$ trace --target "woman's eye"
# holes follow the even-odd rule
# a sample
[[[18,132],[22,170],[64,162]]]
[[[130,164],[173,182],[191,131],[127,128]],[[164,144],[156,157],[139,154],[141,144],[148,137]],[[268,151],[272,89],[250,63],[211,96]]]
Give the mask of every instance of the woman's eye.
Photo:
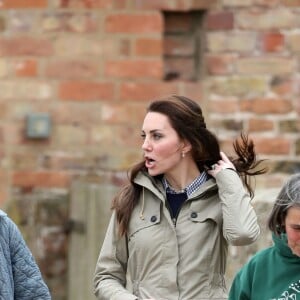
[[[153,136],[154,140],[158,140],[163,136],[159,134],[158,134],[154,134]]]
[[[146,135],[145,134],[141,134],[141,137],[144,141],[146,137]]]

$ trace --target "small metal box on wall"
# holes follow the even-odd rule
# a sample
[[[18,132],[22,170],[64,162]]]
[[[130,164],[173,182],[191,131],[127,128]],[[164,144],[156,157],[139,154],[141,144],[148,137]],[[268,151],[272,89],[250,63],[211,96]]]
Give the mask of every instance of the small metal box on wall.
[[[26,136],[27,138],[38,139],[46,139],[50,137],[51,129],[51,124],[50,115],[46,113],[30,113],[27,115],[26,124]]]

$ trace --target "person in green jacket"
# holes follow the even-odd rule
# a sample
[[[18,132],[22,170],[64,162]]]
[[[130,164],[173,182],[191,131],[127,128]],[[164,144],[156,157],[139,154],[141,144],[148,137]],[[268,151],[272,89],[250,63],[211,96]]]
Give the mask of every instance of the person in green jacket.
[[[300,172],[291,176],[282,188],[275,202],[268,221],[268,228],[272,231],[273,246],[257,252],[241,269],[236,275],[231,286],[229,294],[229,300],[300,300]]]

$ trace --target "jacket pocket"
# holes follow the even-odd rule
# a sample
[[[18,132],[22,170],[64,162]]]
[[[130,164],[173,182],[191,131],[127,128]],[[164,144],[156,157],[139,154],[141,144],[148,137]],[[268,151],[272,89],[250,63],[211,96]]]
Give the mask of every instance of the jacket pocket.
[[[129,226],[128,235],[128,240],[129,240],[142,231],[143,231],[147,229],[151,229],[151,227],[158,225],[160,222],[160,213],[158,212],[153,212],[153,214],[146,213],[142,218],[133,213]]]
[[[145,213],[144,218],[140,218],[139,214],[134,214],[131,219],[129,228],[127,236],[128,242],[128,251],[129,255],[128,262],[128,267],[132,277],[132,280],[141,280],[147,274],[150,261],[153,267],[153,261],[157,259],[161,261],[162,252],[160,246],[164,238],[164,232],[159,213],[152,213],[150,214]]]
[[[219,225],[222,223],[222,216],[221,205],[219,202],[213,201],[201,200],[203,201],[196,201],[192,202],[190,206],[190,210],[189,219],[193,222],[203,222],[211,220]]]

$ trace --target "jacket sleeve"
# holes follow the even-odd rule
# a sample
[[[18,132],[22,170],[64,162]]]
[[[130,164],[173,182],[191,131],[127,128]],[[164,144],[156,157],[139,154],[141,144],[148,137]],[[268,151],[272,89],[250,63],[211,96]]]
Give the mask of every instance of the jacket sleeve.
[[[14,299],[19,300],[24,299],[43,299],[47,300],[51,298],[49,290],[42,277],[41,273],[37,264],[30,250],[26,244],[23,238],[21,233],[15,223],[7,217],[7,222],[9,233],[9,244],[11,256],[12,269],[14,285]]]
[[[113,212],[106,234],[97,262],[94,279],[94,293],[98,299],[105,300],[134,300],[139,299],[125,288],[126,284],[126,274],[128,254],[127,247],[127,241],[126,236],[119,237],[117,230],[116,214]]]
[[[250,244],[256,240],[261,232],[257,221],[257,217],[255,211],[250,202],[250,196],[246,191],[241,180],[235,171],[229,169],[225,169],[216,174],[216,180],[218,187],[218,191],[222,206],[223,220],[223,236],[230,244],[238,246]]]

